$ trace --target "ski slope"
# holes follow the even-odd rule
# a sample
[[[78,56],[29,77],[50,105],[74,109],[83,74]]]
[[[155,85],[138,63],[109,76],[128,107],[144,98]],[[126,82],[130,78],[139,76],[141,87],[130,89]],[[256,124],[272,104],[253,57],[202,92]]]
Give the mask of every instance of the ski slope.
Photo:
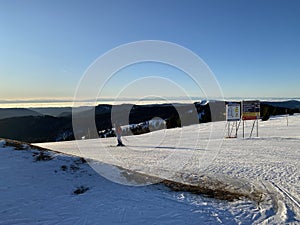
[[[115,138],[37,144],[38,146],[56,151],[45,152],[53,159],[48,161],[35,161],[40,150],[32,149],[17,151],[1,142],[0,147],[0,224],[164,224],[300,224],[300,178],[299,163],[300,159],[299,142],[300,115],[289,116],[289,126],[287,126],[285,117],[277,117],[259,124],[259,138],[243,139],[240,132],[237,139],[223,138],[226,131],[224,122],[196,125],[168,130],[163,130],[139,136],[129,136],[124,138],[125,148],[117,148]],[[180,191],[175,193],[161,184],[136,187],[146,184],[148,180],[133,179],[121,168],[177,181],[186,181],[183,176],[195,176],[206,175],[210,180],[206,181],[211,185],[213,179],[225,183],[227,188],[252,193],[257,190],[262,191],[262,199],[258,202],[246,198],[230,202],[209,198]],[[72,192],[82,186],[89,189],[84,193],[77,195]],[[85,156],[90,164],[82,163],[77,156]],[[245,130],[248,134],[252,125],[248,120]]]
[[[48,151],[42,153],[45,157],[39,157],[41,154],[40,150],[24,146],[19,150],[12,147],[4,141],[0,141],[0,225],[37,224],[55,225],[84,224],[114,224],[146,225],[159,224],[169,225],[178,224],[196,225],[201,224],[252,224],[259,212],[256,205],[250,201],[229,202],[206,198],[184,192],[176,192],[172,191],[161,184],[140,187],[121,185],[110,181],[98,175],[87,163],[83,162],[81,158]],[[84,193],[78,194],[79,189],[86,191]],[[36,160],[41,158],[45,160]]]
[[[142,173],[182,182],[182,174],[207,175],[211,178],[225,183],[233,189],[250,192],[256,190],[262,191],[264,195],[259,213],[253,212],[248,214],[257,217],[257,222],[270,224],[296,222],[300,222],[300,148],[300,114],[288,117],[288,127],[286,116],[272,118],[268,121],[259,121],[259,138],[253,132],[253,138],[248,138],[252,125],[252,121],[245,121],[245,138],[242,138],[241,127],[240,127],[237,139],[226,138],[226,122],[220,122],[202,124],[168,130],[163,130],[139,136],[130,136],[123,138],[127,148],[120,148],[114,147],[116,140],[113,138],[53,143],[38,144],[38,146],[73,155],[81,156]],[[97,163],[91,163],[92,167],[103,176],[115,182],[134,185],[110,170],[102,166],[97,166]]]

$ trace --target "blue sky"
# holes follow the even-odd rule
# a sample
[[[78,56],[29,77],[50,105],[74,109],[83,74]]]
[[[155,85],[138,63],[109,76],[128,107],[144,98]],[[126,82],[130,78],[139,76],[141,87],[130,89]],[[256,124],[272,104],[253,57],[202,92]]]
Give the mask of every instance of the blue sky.
[[[0,27],[1,31],[0,40],[0,100],[9,99],[71,99],[74,94],[77,84],[90,64],[101,55],[115,47],[130,42],[144,40],[162,40],[176,43],[189,49],[201,57],[214,73],[223,91],[225,97],[300,97],[300,1],[294,0],[280,1],[276,0],[226,1],[217,0],[197,1],[156,0],[108,1],[79,1],[57,0],[32,1],[0,0]],[[190,87],[184,73],[181,79],[178,72],[174,77],[174,81],[178,82],[182,85],[188,87],[191,95],[197,95],[199,91]],[[158,67],[153,73],[173,80],[172,74],[176,74],[176,70],[170,69],[163,70]],[[123,84],[116,79],[110,87],[115,90],[106,92],[104,97],[112,97]],[[135,70],[131,70],[135,79],[142,76],[138,66]],[[166,95],[169,90],[164,90],[159,95]]]

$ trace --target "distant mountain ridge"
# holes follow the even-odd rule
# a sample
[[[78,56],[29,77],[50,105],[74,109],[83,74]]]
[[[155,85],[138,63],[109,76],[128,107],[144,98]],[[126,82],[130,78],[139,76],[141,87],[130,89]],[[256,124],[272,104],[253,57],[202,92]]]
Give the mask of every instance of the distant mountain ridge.
[[[0,120],[3,119],[16,117],[33,116],[39,116],[44,115],[34,110],[22,108],[8,108],[6,109],[0,109]]]
[[[17,108],[13,109],[0,109],[0,137],[29,142],[46,142],[68,140],[74,140],[72,124],[72,108],[67,107],[65,108],[39,108],[21,109]],[[111,115],[112,110],[116,113],[122,115],[127,111],[129,113],[129,124],[139,124],[150,120],[156,117],[165,120],[167,128],[181,127],[181,119],[178,114],[177,109],[182,110],[184,118],[189,118],[189,113],[191,108],[196,109],[198,114],[199,122],[202,123],[214,121],[225,120],[225,102],[221,101],[203,101],[192,104],[163,104],[141,105],[124,104],[115,106],[109,105],[99,105],[95,107],[85,107],[79,108],[78,116],[85,116],[88,110],[95,110],[95,121],[98,132],[108,130],[112,128]],[[273,115],[300,113],[300,101],[285,101],[283,102],[261,102],[261,118],[266,121]],[[99,133],[89,136],[89,130],[82,130],[82,136],[93,138],[99,137]],[[213,107],[219,113],[212,118],[210,109]],[[134,134],[140,134],[146,132],[150,130],[136,130]],[[118,121],[124,125],[128,122],[128,118],[124,118],[124,121]]]
[[[264,101],[263,103],[277,107],[279,107],[291,109],[295,109],[300,108],[300,102],[296,100],[288,100],[290,101],[276,102],[266,101],[266,102]]]
[[[56,117],[67,116],[71,115],[72,113],[72,108],[70,107],[53,107],[49,108],[32,108],[30,109],[36,112],[41,114],[42,115],[47,115]]]

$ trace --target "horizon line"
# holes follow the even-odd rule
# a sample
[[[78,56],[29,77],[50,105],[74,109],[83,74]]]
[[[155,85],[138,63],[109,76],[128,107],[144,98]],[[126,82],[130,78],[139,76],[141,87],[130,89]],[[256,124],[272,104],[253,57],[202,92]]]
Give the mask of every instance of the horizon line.
[[[133,97],[114,99],[116,98],[108,98],[88,99],[77,100],[71,99],[49,99],[51,98],[39,99],[0,99],[0,104],[16,104],[21,103],[19,104],[26,103],[68,103],[72,102],[76,103],[84,103],[105,102],[109,102],[134,101],[162,101],[175,100],[179,101],[182,100],[187,101],[192,100],[196,100],[200,101],[205,100],[223,100],[227,101],[232,100],[246,100],[250,99],[255,100],[265,100],[263,101],[270,100],[300,100],[300,97],[250,97],[220,97],[208,98],[194,97],[196,96],[188,97],[179,96],[177,97],[163,97],[141,98],[133,98]]]

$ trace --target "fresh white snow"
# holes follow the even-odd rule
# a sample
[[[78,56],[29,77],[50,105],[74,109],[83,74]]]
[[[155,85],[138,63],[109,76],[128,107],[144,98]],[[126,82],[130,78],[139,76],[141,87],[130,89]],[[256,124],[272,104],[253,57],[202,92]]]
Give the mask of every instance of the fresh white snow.
[[[285,117],[278,117],[259,123],[259,137],[242,139],[240,127],[237,139],[226,139],[225,122],[202,124],[168,130],[163,130],[137,136],[124,137],[125,148],[117,148],[115,138],[36,144],[41,147],[76,156],[83,156],[89,159],[90,164],[101,176],[96,173],[88,164],[78,163],[78,158],[54,153],[54,159],[47,161],[34,161],[34,153],[38,150],[17,151],[0,143],[0,199],[0,224],[165,224],[288,224],[300,224],[300,173],[299,169],[300,153],[299,149],[300,139],[300,115],[289,116],[289,127]],[[135,187],[142,184],[123,175],[121,169],[110,164],[142,173],[178,181],[182,180],[181,174],[205,175],[227,184],[230,188],[250,193],[256,189],[263,193],[262,201],[258,203],[247,199],[230,202],[206,198],[183,192],[173,192],[161,185]],[[90,188],[85,193],[77,195],[72,192],[81,186]],[[253,122],[246,121],[246,137],[248,137]]]
[[[0,149],[0,221],[0,225],[19,224],[125,224],[147,225],[160,224],[237,224],[241,221],[247,224],[251,224],[252,218],[247,216],[243,209],[256,210],[256,205],[248,201],[237,203],[230,203],[207,198],[183,192],[173,192],[161,184],[141,187],[127,186],[114,183],[101,177],[87,164],[81,162],[80,158],[49,152],[43,153],[53,159],[46,161],[36,161],[36,157],[41,153],[37,150],[32,149],[24,150],[17,150],[4,144]],[[86,192],[79,194],[73,194],[79,187],[88,188]],[[230,212],[234,204],[239,204],[240,212]]]

